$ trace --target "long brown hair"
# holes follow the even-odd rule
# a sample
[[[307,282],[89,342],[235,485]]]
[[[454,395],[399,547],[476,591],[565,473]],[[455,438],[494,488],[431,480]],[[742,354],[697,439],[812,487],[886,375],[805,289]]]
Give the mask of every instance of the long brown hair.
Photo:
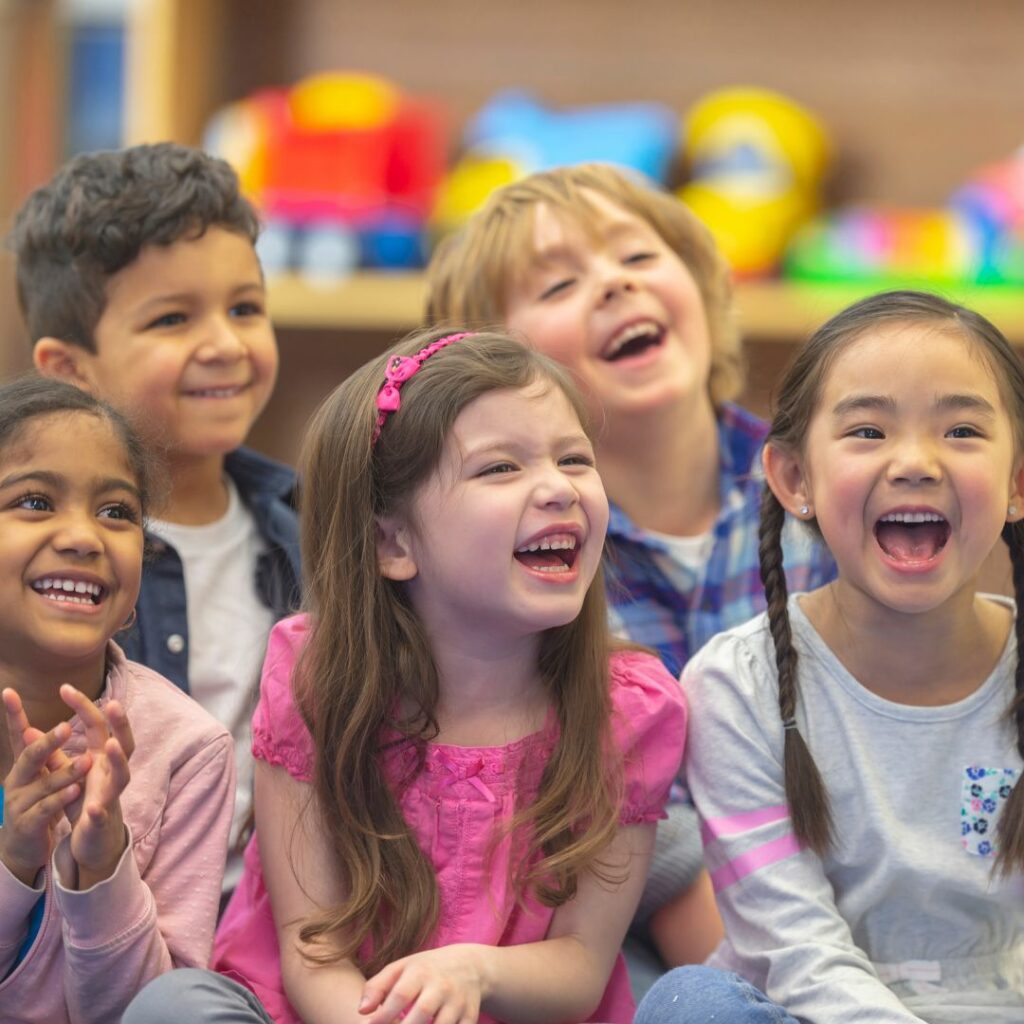
[[[378,568],[376,516],[409,515],[415,490],[436,472],[446,439],[459,412],[477,397],[498,389],[519,389],[541,380],[565,392],[586,428],[585,409],[565,372],[546,357],[499,333],[476,333],[433,354],[401,389],[401,408],[387,418],[376,445],[371,444],[377,412],[375,401],[388,359],[417,352],[445,332],[419,332],[355,372],[324,401],[311,422],[301,457],[301,537],[311,635],[295,670],[294,693],[315,745],[315,810],[335,856],[344,901],[303,923],[301,938],[324,949],[310,959],[325,963],[352,957],[369,973],[422,947],[436,927],[439,908],[435,873],[404,820],[381,763],[382,733],[396,727],[416,748],[422,766],[427,741],[437,735],[438,676],[428,642],[402,584],[382,577]],[[575,621],[542,634],[538,669],[557,714],[559,737],[533,804],[521,810],[512,823],[530,833],[527,864],[517,880],[549,905],[560,905],[573,896],[582,871],[602,872],[599,857],[617,830],[621,773],[609,745],[608,637],[603,583],[599,569]],[[400,701],[416,710],[405,719],[394,720]],[[368,939],[373,953],[362,963],[358,953]]]
[[[827,376],[837,357],[853,342],[871,330],[890,323],[928,324],[960,335],[984,356],[996,377],[1013,429],[1017,456],[1024,454],[1024,364],[999,330],[981,315],[934,295],[915,291],[894,291],[874,295],[853,304],[824,324],[799,351],[781,385],[767,442],[793,455],[801,452]],[[807,745],[796,726],[795,715],[799,692],[797,673],[798,654],[792,642],[781,541],[785,510],[767,487],[762,500],[760,530],[760,571],[766,594],[768,621],[774,645],[779,686],[779,710],[785,726],[784,755],[785,790],[796,836],[821,855],[828,851],[833,837],[833,823],[827,791]],[[1016,605],[1015,632],[1018,647],[1014,697],[1007,712],[1017,732],[1017,750],[1024,759],[1024,664],[1020,658],[1024,643],[1024,524],[1008,522],[1001,533],[1010,550]],[[999,827],[1000,846],[995,869],[1002,874],[1024,869],[1024,785],[1016,784],[1004,808]]]
[[[708,230],[684,204],[656,186],[627,175],[607,164],[585,163],[538,172],[496,191],[463,228],[447,236],[437,245],[427,270],[428,291],[425,323],[486,325],[503,322],[509,291],[528,268],[534,253],[534,219],[537,207],[544,204],[590,231],[596,213],[587,193],[598,194],[650,225],[688,268],[700,290],[712,345],[708,390],[716,407],[741,392],[745,376],[738,328],[733,308],[730,270]]]

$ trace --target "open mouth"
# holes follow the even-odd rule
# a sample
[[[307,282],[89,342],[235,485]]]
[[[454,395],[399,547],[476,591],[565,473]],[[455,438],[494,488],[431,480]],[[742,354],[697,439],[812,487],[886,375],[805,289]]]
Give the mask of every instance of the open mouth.
[[[574,567],[579,553],[577,538],[571,534],[552,534],[515,550],[514,557],[524,566],[535,571],[554,574],[571,572]]]
[[[605,347],[602,353],[602,358],[611,363],[634,357],[661,345],[665,334],[664,328],[653,321],[643,321],[631,325],[619,332]]]
[[[32,582],[32,588],[43,597],[54,602],[94,606],[100,604],[106,593],[105,588],[98,584],[83,581],[57,577],[49,577]]]
[[[228,387],[209,388],[199,389],[187,389],[183,392],[185,396],[197,398],[229,398],[234,397],[244,392],[248,386],[248,384]]]
[[[931,561],[945,546],[951,534],[949,523],[937,512],[892,512],[881,517],[875,525],[874,531],[877,542],[888,557],[896,562],[910,564]]]

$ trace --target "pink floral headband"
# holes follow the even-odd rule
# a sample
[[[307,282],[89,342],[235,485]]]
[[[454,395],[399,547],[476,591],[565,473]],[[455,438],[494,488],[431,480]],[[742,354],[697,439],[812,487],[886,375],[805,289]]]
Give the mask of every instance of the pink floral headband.
[[[375,446],[388,415],[397,411],[400,407],[400,387],[418,372],[424,361],[446,346],[472,335],[475,332],[461,332],[447,335],[428,345],[412,356],[396,356],[389,360],[385,372],[386,379],[377,394],[376,403],[378,414],[370,445]]]

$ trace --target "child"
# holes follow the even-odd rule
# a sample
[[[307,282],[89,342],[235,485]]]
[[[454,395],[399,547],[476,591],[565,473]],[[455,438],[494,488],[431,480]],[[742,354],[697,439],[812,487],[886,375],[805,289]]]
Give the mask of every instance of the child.
[[[1017,654],[1024,616],[1024,366],[1000,333],[981,316],[929,294],[896,291],[860,301],[823,326],[800,353],[782,386],[763,461],[769,485],[762,517],[762,566],[769,612],[711,642],[688,666],[682,683],[693,706],[686,767],[728,936],[711,962],[745,977],[692,967],[669,975],[648,995],[637,1021],[839,1022],[1008,1024],[1024,1017],[1024,791],[1017,782],[1022,766],[1024,669]],[[785,510],[797,514],[821,534],[838,561],[838,579],[826,588],[787,598],[779,536]],[[977,593],[977,573],[1003,533],[1013,561],[1017,603]]]
[[[127,414],[147,441],[163,449],[170,468],[170,493],[161,521],[150,523],[150,548],[137,606],[137,622],[122,642],[127,655],[170,678],[229,728],[236,742],[238,782],[234,833],[250,812],[252,771],[249,726],[260,665],[271,625],[298,605],[298,524],[291,500],[295,482],[292,471],[240,446],[271,394],[277,371],[277,346],[266,308],[264,282],[254,246],[259,224],[229,165],[197,151],[168,143],[78,156],[29,198],[17,217],[14,231],[19,297],[31,336],[35,364],[42,373],[69,381],[107,400]],[[232,886],[241,870],[240,856],[230,865],[225,885]]]
[[[431,322],[501,323],[522,333],[533,346],[564,364],[582,387],[599,428],[596,442],[602,477],[612,504],[607,547],[613,632],[657,650],[675,676],[693,653],[720,631],[743,623],[764,608],[757,563],[757,517],[762,485],[758,462],[766,425],[730,402],[742,388],[743,376],[727,266],[706,230],[681,202],[603,165],[588,164],[542,172],[498,191],[462,232],[441,242],[428,271],[427,319]],[[701,962],[722,935],[701,857],[697,823],[690,807],[676,803],[663,829],[638,924],[669,896],[675,897],[650,920],[652,937],[667,963]],[[810,589],[830,580],[835,570],[826,551],[795,530],[787,532],[787,573],[795,589]]]
[[[165,679],[127,659],[112,639],[132,616],[141,573],[148,476],[141,448],[121,416],[83,391],[59,382],[27,378],[0,388],[0,569],[4,589],[0,677],[5,722],[0,739],[0,1019],[49,1024],[115,1021],[145,982],[177,965],[205,965],[210,955],[235,784],[231,741],[225,729]]]
[[[434,334],[418,335],[360,370],[329,397],[311,424],[304,451],[302,529],[310,611],[274,627],[254,723],[257,830],[246,856],[246,872],[218,932],[214,965],[249,987],[189,971],[160,981],[141,996],[124,1021],[215,1020],[232,1005],[238,1020],[425,1024],[485,1021],[632,1021],[632,999],[617,953],[643,881],[655,827],[681,754],[686,715],[678,686],[653,655],[609,648],[599,565],[608,509],[575,392],[557,365],[500,334]]]

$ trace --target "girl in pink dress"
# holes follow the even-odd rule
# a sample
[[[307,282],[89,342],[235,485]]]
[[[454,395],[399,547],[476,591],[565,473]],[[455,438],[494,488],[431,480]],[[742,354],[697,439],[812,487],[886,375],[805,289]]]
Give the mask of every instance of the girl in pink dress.
[[[278,624],[271,635],[254,723],[256,837],[247,849],[245,873],[218,931],[214,965],[224,976],[185,971],[142,994],[124,1022],[182,1020],[471,1024],[477,1021],[632,1021],[633,1005],[619,949],[642,887],[656,825],[681,758],[686,713],[678,684],[651,654],[610,645],[599,565],[609,511],[577,393],[557,364],[499,333],[416,335],[362,368],[327,399],[311,423],[303,454],[302,536],[308,611]]]

